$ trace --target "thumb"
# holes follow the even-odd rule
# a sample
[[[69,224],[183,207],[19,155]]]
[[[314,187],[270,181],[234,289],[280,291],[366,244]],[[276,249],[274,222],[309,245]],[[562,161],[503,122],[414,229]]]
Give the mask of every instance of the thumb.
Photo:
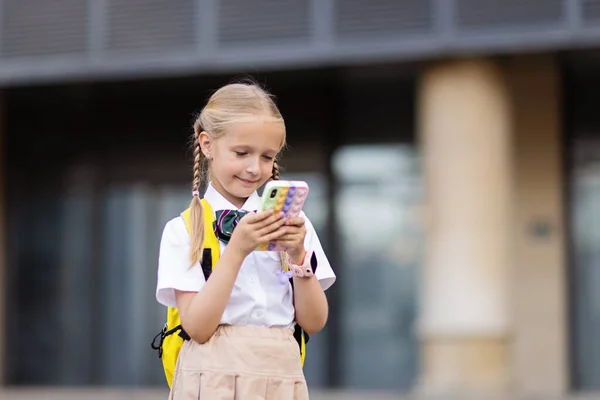
[[[257,219],[257,215],[256,211],[252,211],[245,214],[240,218],[240,222],[243,221],[247,223],[254,223]]]

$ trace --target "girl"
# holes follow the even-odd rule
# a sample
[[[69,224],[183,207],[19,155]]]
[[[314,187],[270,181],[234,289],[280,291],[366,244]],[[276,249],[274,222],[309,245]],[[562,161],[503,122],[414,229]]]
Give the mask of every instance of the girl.
[[[293,336],[294,324],[298,323],[308,334],[319,332],[326,325],[328,306],[324,291],[335,282],[335,275],[324,253],[313,226],[305,216],[287,219],[272,212],[256,212],[260,205],[257,189],[271,179],[279,179],[277,156],[285,144],[286,131],[283,119],[271,96],[255,84],[237,84],[224,86],[212,95],[194,124],[194,172],[191,206],[191,234],[187,230],[184,220],[179,216],[166,223],[161,240],[156,298],[162,305],[178,308],[183,328],[192,339],[185,342],[180,352],[169,398],[173,400],[190,399],[232,400],[239,399],[297,400],[308,399],[308,390],[302,370],[299,347]],[[215,213],[225,210],[240,210],[248,213],[240,219],[229,240],[220,241],[221,255],[209,279],[205,280],[199,261],[203,251],[204,218],[199,189],[205,170],[205,163],[210,177],[204,197]],[[293,285],[278,278],[282,263],[279,252],[253,251],[258,245],[270,241],[278,243],[286,249],[283,255],[294,273]],[[317,260],[314,274],[305,270]]]

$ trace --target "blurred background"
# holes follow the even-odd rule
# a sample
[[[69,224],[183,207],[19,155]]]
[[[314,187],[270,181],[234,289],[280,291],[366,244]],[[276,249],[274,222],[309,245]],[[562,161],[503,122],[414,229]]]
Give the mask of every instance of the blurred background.
[[[167,398],[162,364],[149,344],[165,323],[166,309],[155,301],[158,246],[164,224],[189,205],[192,176],[191,123],[213,90],[235,79],[251,76],[276,95],[287,125],[289,149],[282,155],[283,179],[305,179],[311,187],[306,208],[339,279],[327,293],[331,310],[327,329],[311,338],[305,372],[315,399],[459,398],[556,399],[600,394],[600,0],[0,0],[0,383],[0,398],[21,399]]]

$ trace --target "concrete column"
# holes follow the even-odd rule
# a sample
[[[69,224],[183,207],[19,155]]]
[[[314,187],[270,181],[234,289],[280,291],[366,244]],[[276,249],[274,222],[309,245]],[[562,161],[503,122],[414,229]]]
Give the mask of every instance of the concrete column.
[[[568,390],[568,325],[566,319],[567,297],[566,291],[567,279],[564,222],[564,192],[562,129],[562,116],[560,70],[553,56],[517,56],[506,62],[513,102],[515,156],[515,264],[511,270],[512,306],[514,322],[512,357],[512,366],[515,388],[520,393],[545,397],[559,395]]]
[[[509,97],[503,73],[494,62],[474,59],[443,62],[431,65],[422,73],[418,87],[418,121],[423,159],[423,167],[429,215],[427,254],[422,278],[419,332],[421,340],[421,376],[419,387],[421,391],[447,394],[458,393],[493,393],[505,391],[509,380],[509,304],[508,275],[510,271],[512,215],[511,206],[511,122]]]

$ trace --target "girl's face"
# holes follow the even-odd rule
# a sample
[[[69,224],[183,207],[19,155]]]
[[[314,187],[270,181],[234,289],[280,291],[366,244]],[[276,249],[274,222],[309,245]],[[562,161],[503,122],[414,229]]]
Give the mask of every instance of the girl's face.
[[[216,140],[210,139],[206,133],[201,134],[200,141],[204,155],[209,159],[211,175],[214,187],[229,201],[238,207],[242,206],[247,198],[256,190],[271,178],[274,160],[281,148],[284,140],[284,127],[280,122],[264,121],[255,121],[238,123],[231,127],[226,134]]]

